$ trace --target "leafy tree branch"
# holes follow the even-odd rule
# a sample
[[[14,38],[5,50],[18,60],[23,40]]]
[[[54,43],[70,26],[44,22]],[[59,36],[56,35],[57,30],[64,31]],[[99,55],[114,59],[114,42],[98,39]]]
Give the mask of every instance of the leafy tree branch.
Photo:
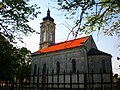
[[[30,19],[33,20],[35,19],[33,18],[37,18],[37,15],[41,13],[38,11],[40,7],[39,8],[36,4],[31,6],[28,3],[29,0],[26,1],[22,0],[2,0],[2,2],[0,2],[0,34],[2,34],[7,40],[11,42],[15,42],[17,38],[18,39],[21,41],[22,41],[22,36],[24,35],[28,35],[32,33],[37,32],[35,30],[30,27],[28,23]]]
[[[74,19],[76,15],[76,14],[80,13],[78,18],[76,19],[75,20],[75,24],[72,28],[71,30],[75,35],[76,33],[75,37],[77,37],[78,33],[83,33],[88,34],[94,31],[98,31],[104,33],[105,35],[109,35],[118,34],[120,30],[119,23],[120,25],[120,16],[119,18],[120,10],[120,1],[118,0],[57,0],[58,4],[61,8],[59,8],[59,10],[63,10],[65,12],[69,14],[65,14],[65,15],[67,19]],[[79,12],[78,10],[79,8]]]

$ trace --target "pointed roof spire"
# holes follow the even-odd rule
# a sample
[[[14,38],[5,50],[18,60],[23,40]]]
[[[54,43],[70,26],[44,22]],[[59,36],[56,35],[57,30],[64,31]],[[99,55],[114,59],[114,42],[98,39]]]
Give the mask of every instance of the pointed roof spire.
[[[47,11],[47,16],[43,18],[43,21],[48,20],[52,21],[53,23],[54,21],[54,19],[50,16],[50,12],[49,7]]]
[[[48,7],[47,16],[50,16],[50,11]]]

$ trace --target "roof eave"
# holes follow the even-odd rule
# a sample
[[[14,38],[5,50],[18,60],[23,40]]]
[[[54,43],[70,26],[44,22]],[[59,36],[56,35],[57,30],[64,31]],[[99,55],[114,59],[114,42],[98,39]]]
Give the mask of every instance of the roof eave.
[[[30,55],[32,56],[36,56],[42,54],[39,52],[35,52]]]
[[[80,46],[69,48],[64,49],[60,50],[53,51],[47,52],[39,52],[40,54],[44,54],[48,53],[57,52],[70,49],[81,47],[84,47],[84,45],[80,45]]]

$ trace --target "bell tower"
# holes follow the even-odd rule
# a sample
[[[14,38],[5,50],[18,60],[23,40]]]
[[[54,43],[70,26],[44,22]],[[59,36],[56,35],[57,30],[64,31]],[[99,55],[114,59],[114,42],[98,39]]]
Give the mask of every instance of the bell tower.
[[[55,27],[56,23],[55,25],[54,20],[50,15],[50,11],[48,8],[47,15],[47,16],[43,18],[43,22],[40,23],[40,49],[49,47],[49,46],[54,44],[55,42]]]

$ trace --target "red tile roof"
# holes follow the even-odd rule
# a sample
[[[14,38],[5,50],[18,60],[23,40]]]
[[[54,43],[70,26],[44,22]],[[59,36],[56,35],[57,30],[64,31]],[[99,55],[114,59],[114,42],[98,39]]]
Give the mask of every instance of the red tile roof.
[[[63,42],[56,44],[53,45],[46,48],[44,48],[37,51],[41,53],[46,53],[55,51],[62,50],[66,49],[80,46],[80,45],[88,39],[88,36],[87,36],[85,37],[84,37],[72,40]]]

